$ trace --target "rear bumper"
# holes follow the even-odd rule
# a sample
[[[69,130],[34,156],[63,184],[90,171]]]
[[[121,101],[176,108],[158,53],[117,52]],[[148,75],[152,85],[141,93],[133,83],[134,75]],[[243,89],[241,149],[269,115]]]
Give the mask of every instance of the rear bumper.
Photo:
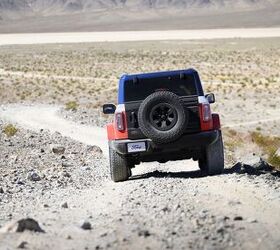
[[[183,149],[193,149],[202,148],[206,147],[214,142],[218,139],[219,135],[219,130],[215,130],[211,131],[207,131],[193,134],[188,134],[184,135],[177,140],[173,142],[165,144],[155,144],[152,140],[148,139],[131,140],[127,139],[123,140],[114,140],[109,142],[111,147],[115,150],[120,154],[125,154],[123,155],[132,154],[147,154],[155,152],[164,152],[179,151]],[[146,150],[142,152],[138,152],[128,153],[128,143],[136,143],[139,142],[145,142]]]

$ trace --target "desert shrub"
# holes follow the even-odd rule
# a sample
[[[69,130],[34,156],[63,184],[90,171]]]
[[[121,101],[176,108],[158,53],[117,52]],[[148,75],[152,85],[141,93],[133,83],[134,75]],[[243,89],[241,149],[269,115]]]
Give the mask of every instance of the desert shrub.
[[[255,131],[251,133],[252,141],[258,145],[259,146],[263,148],[275,147],[279,147],[280,145],[280,137],[264,135],[259,132]]]
[[[6,136],[10,137],[14,136],[17,132],[18,130],[14,125],[10,124],[9,124],[5,126],[4,125],[3,132]]]
[[[264,151],[264,153],[268,155],[267,162],[268,160],[268,163],[277,168],[280,169],[280,156],[276,154],[277,151],[280,147],[280,137],[274,136],[270,136],[264,135],[259,132],[253,132],[251,133],[252,141],[255,143]]]
[[[230,151],[234,151],[236,148],[241,147],[244,145],[244,135],[243,135],[239,133],[235,130],[231,129],[223,129],[224,144],[226,149],[228,149]]]
[[[75,101],[70,101],[65,104],[65,108],[66,110],[77,111],[79,104]]]
[[[277,150],[278,149],[272,148],[269,151],[268,162],[273,166],[279,169],[280,171],[280,155],[276,154]]]

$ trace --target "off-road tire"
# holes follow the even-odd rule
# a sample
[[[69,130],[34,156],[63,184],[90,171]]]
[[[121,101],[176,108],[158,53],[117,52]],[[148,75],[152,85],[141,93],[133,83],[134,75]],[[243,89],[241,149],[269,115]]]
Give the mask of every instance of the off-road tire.
[[[138,115],[138,119],[139,127],[142,132],[146,137],[151,139],[154,143],[159,144],[168,143],[174,141],[180,137],[184,132],[187,125],[188,117],[188,113],[184,108],[183,103],[177,95],[171,92],[167,91],[158,91],[148,96],[141,104],[139,108]],[[151,114],[152,110],[155,106],[160,104],[164,104],[172,106],[173,110],[176,114],[176,121],[174,125],[169,129],[165,131],[160,130],[154,126],[151,120]]]
[[[208,175],[215,175],[222,174],[224,170],[224,152],[222,136],[221,131],[219,131],[219,135],[217,140],[215,142],[211,144],[205,149],[204,154],[199,160],[199,167],[202,171]]]
[[[118,154],[117,152],[110,147],[109,148],[110,168],[110,173],[111,179],[115,182],[126,181],[131,175],[131,170],[127,160],[125,156],[123,155]]]

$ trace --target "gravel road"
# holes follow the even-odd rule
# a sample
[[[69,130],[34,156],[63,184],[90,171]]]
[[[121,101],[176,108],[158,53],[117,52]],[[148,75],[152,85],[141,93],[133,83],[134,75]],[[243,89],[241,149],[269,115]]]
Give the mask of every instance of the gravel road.
[[[102,155],[98,147],[91,146],[95,144],[105,150],[101,129],[75,123],[57,116],[56,110],[46,106],[34,106],[30,109],[7,106],[0,109],[0,130],[6,122],[18,123],[19,131],[14,137],[0,136],[0,172],[0,232],[0,249],[14,249],[21,245],[29,249],[280,249],[280,243],[280,191],[279,172],[274,172],[263,162],[258,164],[257,159],[249,165],[239,164],[228,166],[223,175],[210,177],[206,177],[201,174],[195,162],[191,161],[170,162],[165,164],[152,163],[140,165],[134,169],[132,179],[123,183],[113,183],[108,178],[108,162],[106,158],[106,152]],[[5,233],[5,224],[10,221],[20,219],[30,217],[37,220],[46,233]],[[86,230],[80,228],[84,224]]]

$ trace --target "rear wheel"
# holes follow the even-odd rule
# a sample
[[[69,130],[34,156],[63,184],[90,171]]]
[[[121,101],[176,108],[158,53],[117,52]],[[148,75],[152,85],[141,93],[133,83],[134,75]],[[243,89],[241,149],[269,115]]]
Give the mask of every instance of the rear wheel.
[[[224,153],[222,135],[220,130],[219,132],[219,136],[217,140],[213,143],[211,144],[205,149],[204,156],[199,159],[199,168],[208,175],[217,175],[223,173],[224,167]]]
[[[128,161],[124,155],[121,155],[119,154],[114,150],[110,147],[109,147],[110,167],[110,173],[111,179],[115,182],[126,181],[131,175],[131,169]]]
[[[205,154],[203,157],[198,160],[198,164],[201,171],[205,172],[206,167],[204,166],[206,165]]]

